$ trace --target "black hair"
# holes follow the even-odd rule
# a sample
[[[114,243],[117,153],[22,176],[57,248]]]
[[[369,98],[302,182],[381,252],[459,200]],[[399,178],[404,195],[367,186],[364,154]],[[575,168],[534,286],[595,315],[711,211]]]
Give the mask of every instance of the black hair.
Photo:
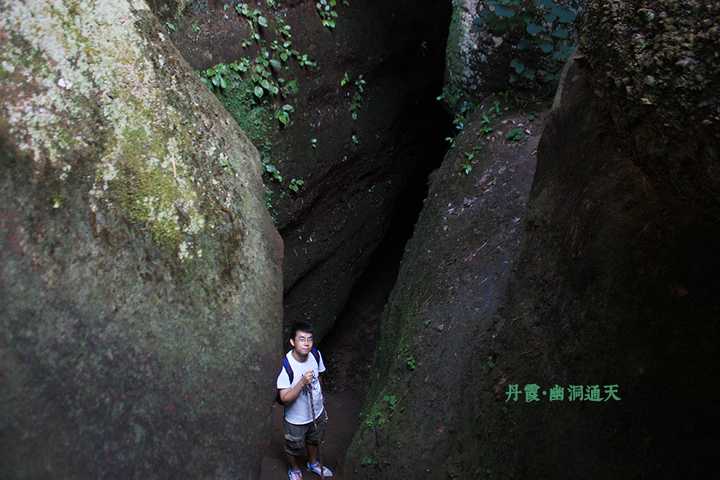
[[[302,331],[310,333],[313,333],[313,326],[309,322],[303,321],[297,321],[292,324],[290,335],[289,339],[294,339],[297,331]]]

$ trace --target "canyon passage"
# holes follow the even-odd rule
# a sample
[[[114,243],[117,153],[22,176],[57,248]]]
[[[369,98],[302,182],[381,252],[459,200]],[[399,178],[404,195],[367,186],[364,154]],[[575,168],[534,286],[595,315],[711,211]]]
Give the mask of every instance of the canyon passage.
[[[655,0],[349,0],[182,0],[0,1],[0,438],[1,479],[287,479],[282,419],[275,383],[293,322],[310,321],[328,371],[321,377],[329,423],[320,455],[338,479],[698,478],[711,470],[716,453],[718,353],[720,199],[720,54],[720,2]]]

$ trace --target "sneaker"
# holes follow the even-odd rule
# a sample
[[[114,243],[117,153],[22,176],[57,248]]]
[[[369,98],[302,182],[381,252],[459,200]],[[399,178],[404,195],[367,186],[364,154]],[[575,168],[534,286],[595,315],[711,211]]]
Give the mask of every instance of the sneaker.
[[[319,462],[317,462],[313,464],[307,463],[307,470],[319,476],[321,475],[320,466]],[[324,477],[331,477],[334,475],[333,474],[332,470],[325,466],[323,466],[323,468],[322,472]]]
[[[291,480],[302,480],[303,478],[302,471],[298,469],[298,470],[289,469],[288,472],[288,479]]]

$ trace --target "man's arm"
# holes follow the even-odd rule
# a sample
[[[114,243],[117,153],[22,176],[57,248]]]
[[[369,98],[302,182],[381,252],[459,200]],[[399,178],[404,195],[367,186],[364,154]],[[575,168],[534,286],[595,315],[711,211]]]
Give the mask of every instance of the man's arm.
[[[300,394],[305,385],[311,384],[313,377],[313,371],[307,371],[300,379],[296,385],[290,388],[280,389],[280,399],[283,404],[288,404],[294,402]]]

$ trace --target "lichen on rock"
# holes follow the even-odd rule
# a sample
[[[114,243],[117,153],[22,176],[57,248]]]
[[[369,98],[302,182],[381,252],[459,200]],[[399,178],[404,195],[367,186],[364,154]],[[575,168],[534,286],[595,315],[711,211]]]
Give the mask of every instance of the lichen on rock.
[[[92,137],[106,139],[99,145],[101,157],[90,194],[91,208],[114,209],[131,221],[145,225],[158,245],[170,251],[178,251],[182,242],[193,244],[193,237],[207,220],[201,210],[196,190],[207,181],[207,172],[193,171],[184,153],[198,140],[219,153],[222,149],[215,139],[194,138],[179,127],[197,119],[185,119],[162,93],[164,88],[176,88],[177,77],[167,72],[163,54],[147,55],[148,42],[137,30],[127,27],[137,6],[126,3],[61,2],[50,5],[39,3],[12,6],[3,20],[3,30],[11,33],[9,47],[1,55],[0,65],[14,84],[5,86],[4,92],[11,93],[19,84],[26,85],[21,93],[5,103],[11,136],[26,138],[17,147],[32,152],[39,171],[43,162],[49,163],[58,173],[71,171],[73,166],[67,155],[67,151],[98,149]],[[166,41],[161,33],[156,33],[160,42]],[[195,250],[181,257],[195,256]]]
[[[467,90],[473,92],[479,89],[484,84],[484,79],[475,77],[475,73],[472,69],[474,54],[478,54],[480,59],[487,61],[487,52],[477,52],[479,39],[482,34],[477,28],[473,28],[473,23],[476,18],[476,12],[478,8],[483,9],[482,5],[478,6],[479,0],[455,0],[453,4],[453,12],[449,31],[446,52],[446,67],[447,83],[450,88]]]
[[[720,1],[690,0],[681,2],[670,0],[589,0],[587,6],[587,13],[584,17],[580,41],[581,49],[597,75],[593,80],[597,94],[615,97],[623,109],[635,111],[635,116],[657,114],[666,126],[672,128],[684,128],[688,122],[717,127],[720,121],[720,57],[717,50],[720,40]]]
[[[143,0],[79,0],[0,2],[0,169],[0,377],[7,380],[0,391],[1,478],[238,478],[260,464],[262,442],[269,430],[268,408],[273,391],[263,384],[267,371],[274,370],[275,350],[281,331],[281,271],[282,243],[265,208],[257,150],[178,53]]]

